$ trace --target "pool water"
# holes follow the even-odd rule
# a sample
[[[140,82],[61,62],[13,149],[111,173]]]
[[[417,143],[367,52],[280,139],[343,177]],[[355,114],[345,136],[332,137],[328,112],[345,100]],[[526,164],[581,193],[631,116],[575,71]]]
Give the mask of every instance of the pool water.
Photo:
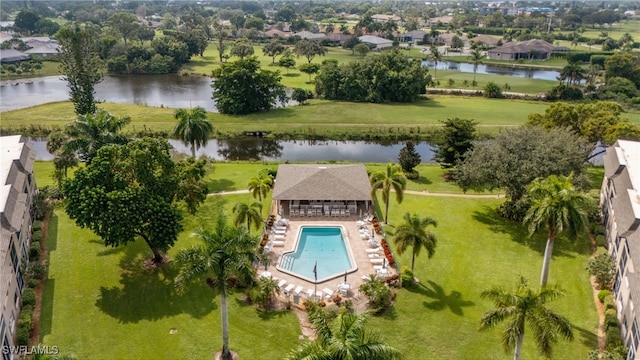
[[[279,267],[279,270],[287,272],[311,282],[315,282],[314,267],[316,268],[317,274],[317,282],[321,282],[354,270],[350,256],[343,238],[341,228],[339,227],[323,227],[303,226],[300,231],[296,251],[283,254]]]

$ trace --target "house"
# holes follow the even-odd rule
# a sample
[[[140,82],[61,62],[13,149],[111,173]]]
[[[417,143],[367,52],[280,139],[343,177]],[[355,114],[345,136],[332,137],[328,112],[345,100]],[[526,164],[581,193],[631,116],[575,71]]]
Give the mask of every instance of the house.
[[[453,16],[449,15],[445,15],[447,16],[443,16],[431,18],[428,21],[428,26],[436,25],[441,24],[446,24],[444,25],[451,23],[453,19]]]
[[[326,36],[329,41],[333,44],[335,45],[342,44],[353,37],[352,35],[333,32],[334,33],[327,33]]]
[[[462,35],[458,35],[454,33],[445,33],[443,34],[439,34],[436,40],[439,45],[445,45],[449,47],[453,46],[452,45],[452,41],[454,37],[458,37],[460,39],[464,42],[464,47],[467,47],[469,44],[469,40],[466,36]]]
[[[31,42],[29,45],[33,47],[23,52],[26,54],[32,55],[37,55],[44,58],[54,58],[58,56],[62,47],[56,42],[38,43],[40,42]]]
[[[342,207],[349,210],[351,217],[360,211],[367,214],[371,206],[371,187],[366,170],[363,164],[338,165],[334,164],[280,164],[278,170],[274,185],[272,198],[276,201],[279,211],[286,216],[292,215],[293,209],[304,209],[316,206],[324,213],[332,210],[332,207]]]
[[[0,64],[13,64],[28,60],[29,60],[29,56],[25,53],[14,49],[0,49]]]
[[[369,45],[375,49],[381,49],[388,48],[393,46],[393,41],[388,39],[382,38],[377,36],[369,35],[363,35],[358,38],[361,42],[366,44]]]
[[[634,141],[618,140],[614,145],[608,148],[604,156],[605,174],[601,190],[600,199],[601,210],[603,215],[607,247],[616,264],[616,272],[613,289],[614,300],[617,308],[617,316],[620,323],[623,342],[628,349],[627,359],[640,359],[640,308],[635,309],[640,303],[640,151],[640,142]],[[634,270],[637,265],[639,271]]]
[[[491,49],[488,52],[488,59],[495,60],[516,60],[520,59],[535,60],[544,60],[549,59],[554,49],[553,45],[543,40],[535,39],[519,42],[510,42],[502,46]]]
[[[20,135],[0,137],[0,176],[1,180],[0,191],[0,303],[4,305],[0,308],[0,342],[3,350],[15,345],[16,326],[20,311],[22,292],[25,284],[23,271],[28,263],[28,251],[30,243],[33,218],[33,203],[37,190],[33,170],[35,158],[35,153]],[[3,359],[11,359],[11,354],[3,353]]]
[[[399,16],[393,15],[379,14],[375,14],[371,16],[374,22],[380,22],[382,23],[390,21],[398,22],[402,20]]]
[[[293,34],[291,32],[287,32],[280,30],[275,27],[274,27],[264,32],[265,37],[270,38],[278,38],[276,37],[285,38],[289,37]]]
[[[300,32],[294,33],[294,36],[298,36],[302,39],[318,40],[320,41],[328,38],[325,34],[313,33],[305,30]]]
[[[413,30],[415,31],[408,32],[399,36],[401,42],[407,42],[416,43],[419,41],[423,41],[424,38],[426,34],[426,32],[422,30]]]
[[[481,34],[469,40],[470,43],[479,43],[481,42],[483,44],[484,48],[494,48],[499,45],[498,44],[500,40],[488,35]]]

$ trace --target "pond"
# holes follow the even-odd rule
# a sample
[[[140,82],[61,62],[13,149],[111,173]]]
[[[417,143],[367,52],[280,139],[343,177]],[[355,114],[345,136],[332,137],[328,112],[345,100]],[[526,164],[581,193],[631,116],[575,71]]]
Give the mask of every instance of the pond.
[[[283,141],[261,138],[244,138],[229,140],[210,140],[206,147],[200,148],[197,152],[197,156],[205,155],[211,159],[220,160],[253,160],[276,161],[303,162],[338,161],[361,162],[375,162],[380,163],[397,162],[399,151],[406,145],[402,143],[391,143],[356,141]],[[423,163],[431,163],[433,155],[433,146],[426,142],[415,142],[416,150],[420,155]],[[36,153],[36,160],[50,160],[54,157],[46,150],[46,140],[32,140],[31,142]],[[168,140],[177,152],[190,155],[190,147],[177,140]]]
[[[513,67],[492,65],[479,64],[477,70],[476,74],[483,74],[500,75],[543,80],[556,80],[560,75],[559,71]],[[442,61],[437,63],[437,70],[442,70],[457,71],[467,73],[474,73],[474,65],[469,63],[462,63],[446,61]],[[435,63],[430,61],[422,61],[423,66],[427,66],[430,70],[435,67]]]

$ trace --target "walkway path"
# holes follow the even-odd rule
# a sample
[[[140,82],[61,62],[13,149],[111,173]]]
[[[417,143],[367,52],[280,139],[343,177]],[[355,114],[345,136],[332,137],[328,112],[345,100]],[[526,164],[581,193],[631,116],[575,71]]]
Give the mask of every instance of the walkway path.
[[[503,198],[506,196],[503,194],[470,194],[448,193],[432,193],[426,190],[422,191],[406,190],[405,189],[404,194],[418,195],[423,196],[449,197],[472,198]],[[226,195],[241,194],[246,194],[251,192],[245,189],[246,190],[239,190],[229,191],[210,193],[206,196]]]

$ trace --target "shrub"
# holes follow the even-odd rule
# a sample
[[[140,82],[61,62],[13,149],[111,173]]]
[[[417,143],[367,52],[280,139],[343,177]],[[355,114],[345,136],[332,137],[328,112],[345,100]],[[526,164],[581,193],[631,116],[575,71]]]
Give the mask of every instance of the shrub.
[[[413,273],[408,266],[402,266],[400,271],[401,275],[401,281],[402,287],[409,287],[413,285],[414,283],[414,275]]]
[[[29,259],[32,261],[38,260],[39,259],[40,251],[40,243],[39,241],[35,241],[31,243],[29,251]]]
[[[35,297],[35,292],[32,288],[28,288],[23,291],[22,298],[22,304],[23,306],[30,305],[35,305],[36,300]]]
[[[34,242],[39,242],[42,240],[43,236],[42,232],[41,230],[37,230],[32,232],[31,241]]]
[[[611,309],[615,310],[616,308],[613,296],[611,295],[607,296],[605,296],[603,304],[606,311],[607,310]]]
[[[30,335],[30,329],[25,327],[19,327],[16,333],[16,340],[18,345],[20,346],[24,346],[28,345],[28,343]]]
[[[34,221],[32,225],[32,231],[34,232],[40,230],[42,230],[42,227],[43,225],[41,221]]]
[[[608,329],[612,327],[618,329],[619,327],[616,310],[614,309],[609,309],[605,311],[604,323],[605,329]]]
[[[35,279],[39,280],[44,278],[46,273],[46,266],[37,261],[29,262],[29,266],[27,270],[27,274],[26,274],[28,278]]]
[[[39,280],[35,279],[28,279],[27,282],[27,286],[30,288],[35,289],[39,283]]]
[[[606,297],[611,295],[611,291],[604,289],[605,290],[600,290],[598,293],[598,298],[601,303],[604,303]]]
[[[301,88],[295,88],[292,93],[292,94],[291,98],[301,104],[304,104],[307,100],[312,99],[313,99],[313,92],[310,90],[305,89]]]
[[[499,85],[498,85],[492,81],[490,81],[485,85],[484,92],[484,97],[489,98],[502,98],[502,90]]]
[[[583,92],[578,88],[571,86],[566,85],[562,84],[551,89],[546,95],[547,100],[551,101],[562,100],[579,100],[584,98]]]
[[[622,344],[622,340],[621,336],[620,329],[616,327],[611,327],[606,330],[606,346],[607,348],[620,346]]]
[[[594,257],[590,258],[586,268],[591,276],[594,276],[599,289],[607,289],[612,282],[615,274],[615,260],[610,256],[606,250],[601,248]]]

